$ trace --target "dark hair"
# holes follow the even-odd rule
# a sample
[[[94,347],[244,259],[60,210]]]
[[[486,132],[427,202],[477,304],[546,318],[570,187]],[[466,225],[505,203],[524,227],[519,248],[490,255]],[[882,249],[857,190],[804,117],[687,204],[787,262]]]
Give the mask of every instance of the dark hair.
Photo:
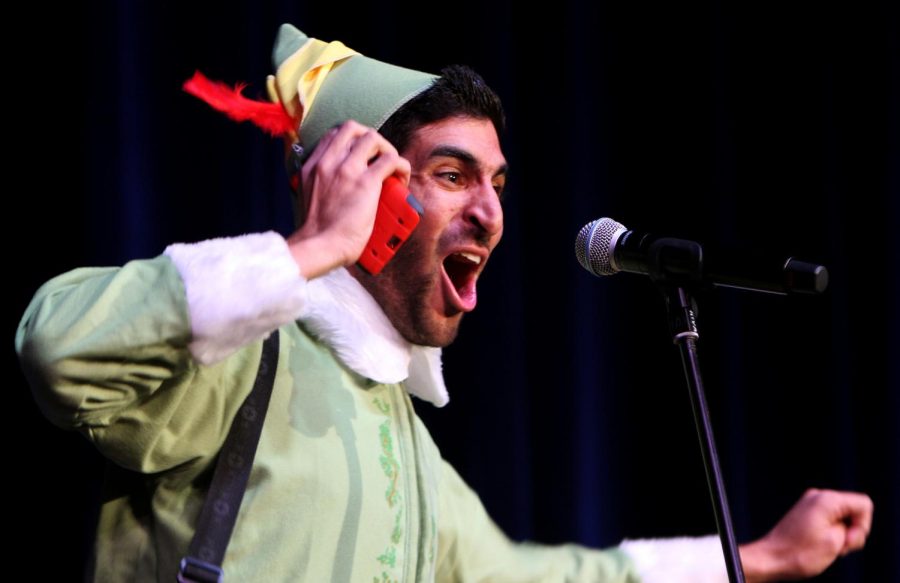
[[[436,80],[433,85],[406,103],[386,120],[378,131],[400,151],[406,148],[414,132],[421,127],[451,117],[470,117],[478,119],[489,119],[500,136],[505,128],[505,116],[499,96],[486,84],[482,77],[467,66],[454,65],[444,68],[441,72],[441,77]]]

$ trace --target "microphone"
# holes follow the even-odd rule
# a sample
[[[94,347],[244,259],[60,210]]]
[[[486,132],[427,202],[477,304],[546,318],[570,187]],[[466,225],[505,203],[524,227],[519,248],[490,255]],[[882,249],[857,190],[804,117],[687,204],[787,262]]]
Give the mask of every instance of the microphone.
[[[825,266],[801,261],[791,257],[784,259],[765,259],[747,254],[732,253],[721,255],[707,250],[695,241],[657,236],[626,229],[623,225],[610,218],[601,218],[585,225],[577,235],[575,248],[577,260],[589,272],[597,276],[604,276],[622,272],[646,274],[656,281],[681,285],[709,285],[784,295],[789,293],[820,294],[827,288],[828,272]]]

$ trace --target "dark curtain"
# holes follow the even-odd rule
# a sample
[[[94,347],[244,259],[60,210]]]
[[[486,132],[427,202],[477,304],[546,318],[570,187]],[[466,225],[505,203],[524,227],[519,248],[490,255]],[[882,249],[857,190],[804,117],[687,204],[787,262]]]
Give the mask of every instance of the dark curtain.
[[[889,581],[900,576],[900,275],[900,20],[896,3],[762,2],[568,2],[540,4],[462,1],[448,5],[384,2],[351,8],[333,3],[92,2],[55,9],[36,4],[6,25],[28,39],[7,51],[7,87],[19,86],[7,115],[21,130],[8,138],[13,174],[7,193],[14,304],[7,312],[9,337],[33,292],[49,277],[81,265],[113,265],[160,254],[168,243],[274,229],[288,235],[293,223],[279,144],[245,124],[234,124],[179,89],[195,69],[228,82],[248,81],[250,96],[262,96],[276,27],[286,21],[323,40],[338,39],[369,56],[430,72],[455,62],[473,65],[504,98],[510,125],[503,144],[511,166],[505,236],[481,282],[479,304],[444,357],[451,404],[442,410],[418,406],[443,453],[478,491],[494,518],[513,538],[607,546],[627,538],[709,534],[715,527],[680,359],[668,336],[663,299],[647,278],[625,274],[599,280],[581,269],[573,254],[575,234],[588,221],[607,215],[635,229],[701,241],[705,246],[788,254],[827,265],[832,278],[825,295],[785,298],[724,289],[699,295],[700,357],[737,535],[743,541],[763,535],[808,486],[867,491],[876,503],[874,529],[866,550],[841,560],[816,581]],[[6,471],[15,555],[57,580],[76,580],[90,545],[103,465],[85,439],[53,428],[38,412],[10,347],[8,353],[12,463]]]

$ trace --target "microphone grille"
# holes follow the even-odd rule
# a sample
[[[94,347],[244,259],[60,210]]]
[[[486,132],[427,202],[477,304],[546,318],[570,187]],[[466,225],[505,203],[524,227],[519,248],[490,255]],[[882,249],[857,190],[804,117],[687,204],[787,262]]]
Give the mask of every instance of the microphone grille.
[[[576,238],[575,252],[579,263],[587,270],[593,274],[599,276],[611,275],[617,272],[611,261],[612,246],[611,244],[616,233],[626,229],[623,225],[610,218],[601,218],[585,225],[579,232]]]

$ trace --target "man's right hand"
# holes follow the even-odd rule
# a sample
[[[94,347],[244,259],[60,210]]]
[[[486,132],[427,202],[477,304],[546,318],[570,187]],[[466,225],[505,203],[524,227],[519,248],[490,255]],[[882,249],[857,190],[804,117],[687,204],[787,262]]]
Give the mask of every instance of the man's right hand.
[[[305,214],[302,224],[287,240],[291,252],[303,276],[310,280],[341,266],[349,265],[357,261],[371,235],[383,180],[394,174],[405,184],[409,183],[410,165],[385,138],[375,130],[351,120],[326,132],[301,169],[300,208]]]

